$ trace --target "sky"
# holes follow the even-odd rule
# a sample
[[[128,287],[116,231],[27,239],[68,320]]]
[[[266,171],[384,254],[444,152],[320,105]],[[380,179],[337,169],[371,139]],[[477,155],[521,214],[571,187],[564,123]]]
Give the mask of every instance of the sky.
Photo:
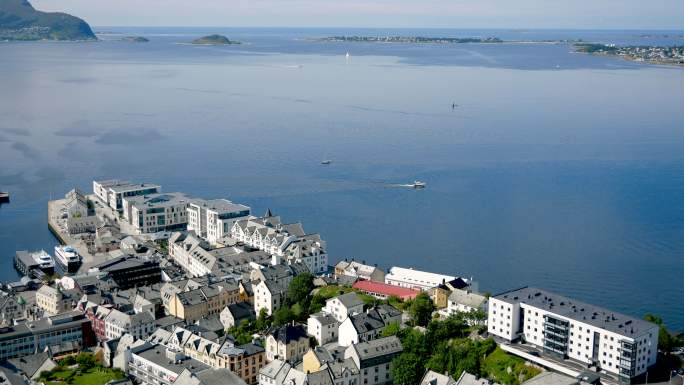
[[[32,0],[33,5],[38,9],[48,11],[63,11],[83,18],[94,26],[231,26],[340,27],[418,27],[483,28],[652,29],[684,30],[684,0]]]

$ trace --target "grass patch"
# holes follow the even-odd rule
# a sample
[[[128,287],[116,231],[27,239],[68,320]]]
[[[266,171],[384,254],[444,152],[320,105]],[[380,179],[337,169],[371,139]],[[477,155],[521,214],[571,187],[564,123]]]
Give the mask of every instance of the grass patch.
[[[82,353],[75,357],[68,357],[59,362],[58,366],[49,371],[42,372],[38,380],[46,385],[103,385],[112,380],[124,379],[125,375],[121,370],[108,368],[104,367],[96,360],[95,356],[89,353]]]
[[[328,285],[330,286],[319,287],[315,293],[315,294],[325,299],[329,299],[333,297],[340,295],[340,293],[344,294],[349,292],[354,291],[351,287],[347,287],[334,285]]]
[[[541,373],[540,369],[526,364],[523,359],[509,354],[497,347],[490,355],[486,357],[482,364],[482,371],[492,378],[503,385],[518,385]]]

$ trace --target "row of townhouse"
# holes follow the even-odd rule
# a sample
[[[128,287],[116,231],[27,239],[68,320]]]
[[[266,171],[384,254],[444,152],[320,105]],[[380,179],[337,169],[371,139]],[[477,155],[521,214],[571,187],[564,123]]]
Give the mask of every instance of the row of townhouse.
[[[655,364],[657,356],[659,327],[655,324],[533,287],[524,287],[496,295],[489,299],[488,312],[488,330],[490,334],[508,341],[516,341],[520,340],[537,347],[544,353],[562,359],[569,359],[619,377],[621,381],[628,383],[635,377],[643,374],[651,365]]]
[[[92,328],[98,340],[103,341],[120,338],[127,333],[137,339],[142,339],[146,338],[156,330],[155,319],[154,313],[149,311],[136,312],[132,311],[124,312],[113,307],[113,305],[99,305],[88,301],[83,307],[85,317],[91,321]]]
[[[137,384],[144,385],[246,385],[245,381],[228,369],[213,368],[197,360],[187,357],[181,352],[170,349],[162,345],[146,342],[125,351],[125,373]]]
[[[259,370],[266,364],[265,349],[253,343],[249,343],[237,346],[231,339],[227,338],[221,341],[208,339],[182,327],[176,327],[170,332],[163,330],[159,330],[147,340],[157,342],[172,351],[194,360],[215,369],[227,369],[239,376],[242,380],[249,384],[256,384]]]
[[[296,262],[304,263],[312,273],[317,274],[327,271],[328,267],[328,259],[325,243],[318,234],[305,234],[301,223],[283,224],[279,216],[273,216],[269,211],[265,217],[252,217],[236,221],[231,229],[230,237],[249,246],[266,252],[277,257],[286,259],[289,263]]]
[[[166,312],[187,322],[195,322],[210,315],[219,314],[227,306],[239,302],[240,298],[238,283],[232,280],[224,281],[202,285],[196,288],[188,287],[183,291],[178,291],[173,294],[170,300],[165,305]],[[175,286],[173,282],[166,285]]]
[[[271,362],[259,372],[259,385],[302,385],[314,383],[318,385],[386,385],[392,383],[392,362],[403,350],[401,343],[395,335],[349,346],[343,350],[331,351],[323,347],[311,348],[303,357],[302,366],[296,366],[285,360],[277,359]]]
[[[170,237],[168,243],[169,256],[191,277],[199,277],[211,274],[218,277],[231,276],[247,268],[251,269],[251,264],[268,264],[272,262],[272,258],[268,253],[261,251],[249,251],[236,246],[214,246],[193,232],[175,232]]]

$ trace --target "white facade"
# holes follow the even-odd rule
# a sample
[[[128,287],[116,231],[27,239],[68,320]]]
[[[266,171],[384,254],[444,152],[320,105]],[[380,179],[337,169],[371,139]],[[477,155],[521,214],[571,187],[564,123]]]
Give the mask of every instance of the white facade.
[[[452,315],[458,313],[467,313],[474,310],[484,310],[486,306],[487,298],[483,295],[464,290],[456,289],[449,295],[446,311],[446,315]]]
[[[307,334],[315,338],[320,346],[337,340],[338,336],[338,330],[339,324],[332,315],[321,313],[310,315],[307,321]]]
[[[343,322],[349,315],[362,313],[364,305],[363,301],[359,299],[355,292],[351,292],[343,295],[326,300],[326,304],[323,310],[326,313],[331,315],[339,322]]]
[[[303,262],[311,272],[315,274],[325,272],[328,267],[328,260],[325,243],[318,234],[306,234],[300,223],[283,224],[278,216],[269,216],[258,218],[254,217],[236,221],[231,230],[230,236],[236,240],[244,243],[249,246],[266,252],[279,258],[287,258],[289,262]]]
[[[130,181],[114,180],[105,180],[103,181],[93,181],[93,189],[96,196],[104,203],[115,210],[121,211],[123,208],[123,198],[146,195],[158,193],[161,191],[161,186],[153,184],[137,183],[131,183]]]
[[[411,269],[403,268],[394,266],[390,269],[387,275],[385,275],[385,283],[392,285],[413,289],[426,290],[439,285],[444,282],[448,282],[456,279],[457,277],[438,274]]]
[[[137,339],[144,339],[155,331],[154,318],[149,312],[136,313],[132,315],[124,313],[113,308],[105,318],[105,335],[107,339],[116,339],[128,333]]]
[[[505,293],[490,298],[488,313],[488,329],[490,334],[512,341],[522,338],[528,343],[538,346],[546,353],[598,366],[604,371],[628,379],[642,374],[656,361],[659,329],[656,325],[634,318],[533,288],[525,288]]]
[[[187,224],[187,206],[190,200],[185,194],[179,193],[166,193],[164,194],[154,194],[142,196],[136,196],[124,198],[122,204],[123,216],[127,223],[131,225],[138,234],[152,233],[162,231],[171,231],[185,228]]]
[[[272,315],[279,307],[283,305],[285,298],[285,291],[286,289],[277,284],[267,283],[264,281],[260,281],[253,285],[254,293],[254,309],[257,316],[260,314],[261,309],[265,309],[268,316]]]
[[[220,239],[227,235],[229,235],[235,221],[243,219],[250,215],[250,209],[248,206],[237,204],[225,199],[216,199],[214,200],[197,200],[189,205],[187,209],[188,219],[188,230],[194,231],[200,236],[207,239],[210,243],[215,244]]]

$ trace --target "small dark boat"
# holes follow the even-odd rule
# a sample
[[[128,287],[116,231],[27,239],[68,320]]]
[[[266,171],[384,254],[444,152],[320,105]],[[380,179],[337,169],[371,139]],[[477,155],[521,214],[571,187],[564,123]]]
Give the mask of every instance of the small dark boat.
[[[10,197],[9,192],[0,192],[0,204],[7,203],[11,202],[10,201]]]

